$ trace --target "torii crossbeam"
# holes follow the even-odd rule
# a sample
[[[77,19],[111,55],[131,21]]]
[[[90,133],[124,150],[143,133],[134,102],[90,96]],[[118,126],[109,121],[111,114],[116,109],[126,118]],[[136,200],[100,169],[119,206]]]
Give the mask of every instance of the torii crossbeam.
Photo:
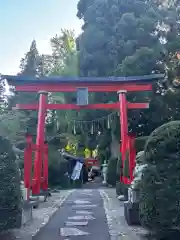
[[[122,162],[124,162],[127,149],[133,149],[128,132],[127,109],[149,108],[149,103],[131,103],[127,102],[126,95],[127,92],[133,92],[152,91],[152,83],[165,78],[164,74],[154,74],[152,75],[141,76],[123,77],[90,77],[86,78],[76,77],[51,77],[33,78],[29,76],[17,76],[3,75],[2,78],[7,80],[8,84],[14,86],[16,91],[21,92],[39,92],[39,103],[31,104],[17,104],[16,109],[34,110],[38,110],[38,121],[36,143],[36,154],[35,158],[33,183],[32,189],[33,193],[39,194],[42,184],[42,173],[43,159],[42,154],[45,137],[44,132],[45,124],[45,120],[47,109],[55,110],[68,110],[72,109],[76,110],[87,109],[116,109],[120,111],[121,145]],[[81,88],[86,88],[90,92],[117,92],[119,96],[119,101],[115,103],[109,103],[89,104],[82,106],[75,104],[47,104],[47,92],[74,92]],[[134,165],[134,154],[130,154],[129,160],[130,162],[130,169],[131,175],[129,181],[121,180],[127,183],[133,179],[132,172]],[[46,183],[44,189],[48,187]],[[46,172],[46,179],[48,175]],[[24,176],[27,178],[30,176]]]

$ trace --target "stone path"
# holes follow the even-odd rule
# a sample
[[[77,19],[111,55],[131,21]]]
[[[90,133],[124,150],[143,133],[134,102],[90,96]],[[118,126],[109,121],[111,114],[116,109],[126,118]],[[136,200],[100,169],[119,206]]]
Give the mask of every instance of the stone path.
[[[103,203],[103,199],[101,196],[99,191],[94,189],[92,190],[87,189],[83,190],[75,190],[67,199],[61,207],[51,219],[47,225],[32,239],[37,240],[47,240],[51,239],[56,240],[66,240],[70,239],[75,240],[110,240],[110,237]]]
[[[21,227],[21,229],[14,230],[3,234],[0,234],[0,240],[17,240],[15,239],[22,240],[32,240],[38,231],[47,224],[49,220],[53,215],[60,207],[66,199],[73,191],[74,190],[61,190],[60,192],[52,193],[52,197],[49,198],[47,202],[41,203],[38,208],[33,210],[33,221],[26,225]]]
[[[48,239],[57,240],[111,240],[138,240],[142,239],[141,237],[144,232],[140,227],[132,227],[128,226],[124,218],[124,211],[123,202],[119,202],[119,201],[116,197],[115,189],[105,188],[107,189],[92,189],[76,190],[69,196],[61,207],[51,219],[47,225],[32,239],[35,240],[50,240]]]
[[[107,188],[94,189],[96,188],[90,189],[90,185],[87,185],[88,189],[81,189],[70,191],[67,190],[53,193],[51,198],[46,202],[40,205],[39,208],[33,211],[33,221],[24,227],[12,233],[13,235],[0,236],[0,240],[53,240],[126,240],[138,240],[142,239],[141,236],[144,232],[140,227],[131,227],[126,224],[124,217],[124,213],[123,202],[120,202],[116,197],[115,189]]]

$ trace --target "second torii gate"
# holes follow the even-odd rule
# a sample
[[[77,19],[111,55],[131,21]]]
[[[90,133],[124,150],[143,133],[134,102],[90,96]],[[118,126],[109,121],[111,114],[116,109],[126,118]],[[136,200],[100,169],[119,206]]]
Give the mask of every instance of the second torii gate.
[[[21,92],[35,92],[39,93],[39,103],[29,104],[17,104],[15,109],[32,110],[38,110],[38,120],[36,141],[35,150],[36,151],[34,167],[34,174],[32,184],[32,192],[35,194],[39,194],[42,186],[45,190],[49,187],[46,183],[43,187],[42,181],[42,168],[46,169],[43,181],[47,183],[48,179],[47,167],[48,161],[43,162],[43,155],[44,149],[48,144],[44,144],[45,138],[45,120],[47,109],[54,110],[68,110],[72,109],[76,110],[87,109],[91,110],[96,109],[114,109],[119,110],[120,114],[121,144],[122,164],[126,157],[126,151],[130,150],[129,158],[130,164],[130,178],[129,180],[121,178],[124,183],[128,183],[132,181],[133,177],[132,174],[134,166],[134,157],[132,143],[128,133],[128,128],[127,109],[146,109],[149,107],[149,103],[131,103],[127,102],[126,95],[127,92],[134,92],[151,91],[153,82],[164,78],[164,74],[154,74],[154,75],[123,77],[105,77],[101,78],[97,77],[59,77],[61,76],[53,77],[34,78],[26,76],[13,76],[5,75],[1,77],[7,80],[8,84],[14,86],[16,91]],[[48,92],[76,92],[79,89],[85,89],[89,92],[117,92],[119,96],[119,101],[114,103],[103,103],[79,105],[75,104],[49,104],[47,101],[47,96]],[[25,176],[26,182],[30,176]]]

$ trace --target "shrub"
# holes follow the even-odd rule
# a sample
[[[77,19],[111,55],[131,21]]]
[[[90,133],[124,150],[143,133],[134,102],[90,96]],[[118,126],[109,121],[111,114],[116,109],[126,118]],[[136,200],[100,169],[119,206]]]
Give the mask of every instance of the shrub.
[[[117,180],[116,185],[116,193],[119,197],[119,195],[123,195],[124,184],[121,182],[120,181],[120,176],[122,176],[122,162],[121,155],[119,155],[119,157],[117,161],[116,176],[116,182]]]
[[[116,179],[118,183],[120,179],[120,176],[122,176],[122,161],[121,154],[120,154],[117,161],[116,168]]]
[[[123,172],[123,175],[124,177],[129,178],[130,177],[129,174],[130,176],[129,171],[129,166],[130,168],[129,161],[129,153],[127,150],[125,159],[124,163]]]
[[[69,180],[67,173],[69,173],[69,161],[64,159],[59,153],[57,150],[50,147],[49,152],[49,184],[51,187],[60,186],[63,188],[68,188],[70,183]]]
[[[123,176],[129,178],[129,153],[127,151],[126,155],[126,158],[124,162],[124,166],[122,169],[122,162],[121,155],[120,155],[118,160],[117,161],[117,168],[116,172],[117,170],[116,177],[117,175],[116,190],[116,194],[119,195],[123,195],[127,197],[128,193],[128,189],[129,185],[125,184],[122,182],[120,182],[120,176]]]
[[[16,162],[16,157],[13,151],[12,146],[8,140],[1,137],[0,138],[0,232],[2,231],[20,227],[21,225],[22,210],[21,205],[21,200],[20,179],[20,172],[18,166]]]
[[[180,192],[180,127],[180,121],[172,121],[157,128],[149,137],[145,146],[145,162],[147,163],[147,167],[144,169],[140,186],[140,217],[142,225],[158,236],[156,237],[163,237],[170,231],[174,228],[180,228],[180,210],[179,206]]]
[[[142,136],[135,139],[135,146],[136,152],[138,152],[143,151],[146,144],[146,142],[148,138],[148,136]]]
[[[111,160],[110,158],[108,162],[107,175],[107,182],[109,185],[116,186],[117,174],[116,176],[117,166],[118,159],[116,158],[111,158]]]

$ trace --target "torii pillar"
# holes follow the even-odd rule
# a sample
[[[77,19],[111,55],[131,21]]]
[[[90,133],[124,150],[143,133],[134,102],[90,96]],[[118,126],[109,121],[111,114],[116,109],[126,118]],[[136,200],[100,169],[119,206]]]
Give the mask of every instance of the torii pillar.
[[[127,101],[126,97],[127,91],[125,90],[120,90],[119,92],[118,90],[119,97],[119,101],[120,119],[120,126],[121,142],[120,149],[122,161],[122,165],[124,168],[124,163],[126,156],[126,152],[128,148],[128,140],[129,142],[128,135],[128,125],[127,108]],[[120,181],[123,181],[125,184],[125,180],[121,175],[120,177]]]
[[[33,185],[33,194],[39,194],[41,187],[41,180],[43,164],[43,148],[45,140],[45,122],[47,106],[46,107],[47,102],[47,98],[48,92],[44,91],[40,91],[38,92],[39,96],[39,100],[38,117],[37,133],[36,140],[36,149],[34,167],[34,178],[35,182]]]

